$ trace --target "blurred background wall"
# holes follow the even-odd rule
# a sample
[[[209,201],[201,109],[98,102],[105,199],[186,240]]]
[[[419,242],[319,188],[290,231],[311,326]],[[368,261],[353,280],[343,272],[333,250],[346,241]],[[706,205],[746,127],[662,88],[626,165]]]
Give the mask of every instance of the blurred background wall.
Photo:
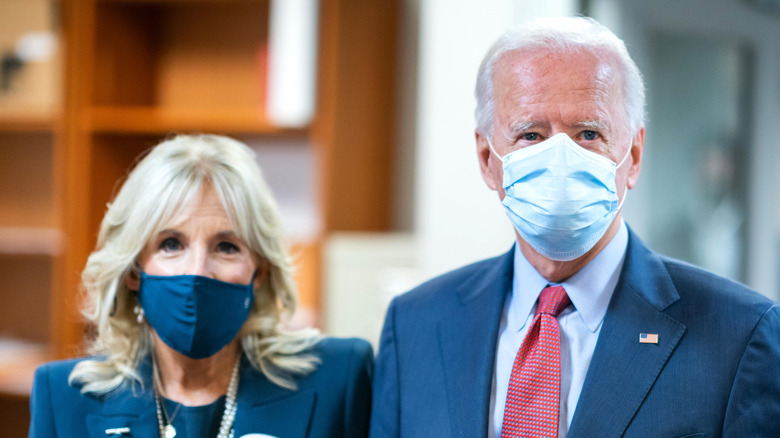
[[[777,176],[780,109],[780,3],[769,0],[545,0],[389,0],[377,3],[358,0],[147,0],[0,0],[0,370],[0,412],[24,412],[32,369],[40,361],[83,353],[85,328],[77,312],[79,271],[92,248],[104,207],[138,154],[174,132],[217,132],[237,137],[252,146],[276,195],[298,260],[302,303],[291,324],[315,324],[331,335],[364,337],[376,344],[387,304],[396,295],[440,273],[508,250],[513,243],[513,231],[495,194],[487,189],[479,174],[474,145],[473,90],[477,69],[484,53],[505,28],[535,17],[585,14],[596,18],[625,40],[647,83],[647,141],[641,179],[625,203],[625,219],[650,247],[747,284],[776,301],[780,296],[780,182]]]
[[[486,188],[478,172],[473,135],[474,81],[483,53],[506,27],[535,17],[584,14],[598,19],[625,40],[647,83],[648,117],[645,159],[638,187],[629,193],[624,215],[630,227],[654,249],[748,284],[776,301],[780,295],[778,244],[778,126],[780,115],[780,23],[778,3],[730,0],[672,1],[612,1],[608,0],[531,2],[495,0],[476,2],[404,1],[404,29],[417,33],[416,38],[401,41],[403,71],[396,175],[403,175],[396,187],[401,206],[396,208],[398,229],[403,232],[394,240],[385,233],[381,236],[333,235],[328,244],[329,267],[326,272],[327,327],[335,333],[379,333],[380,316],[390,297],[423,280],[462,265],[503,252],[513,243],[512,230],[495,195]],[[354,263],[377,272],[358,284],[349,283],[346,273]],[[359,308],[373,310],[359,318],[339,318],[343,302],[359,303]],[[380,250],[376,260],[365,256],[363,243],[370,249],[392,244],[392,261]],[[380,291],[366,295],[365,287]]]

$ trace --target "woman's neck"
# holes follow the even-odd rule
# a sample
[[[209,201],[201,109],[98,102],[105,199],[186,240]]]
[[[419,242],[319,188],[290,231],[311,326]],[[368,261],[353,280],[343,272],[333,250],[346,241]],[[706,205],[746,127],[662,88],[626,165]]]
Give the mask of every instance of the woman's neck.
[[[234,340],[214,355],[203,359],[193,359],[183,355],[167,346],[154,332],[154,341],[155,359],[159,375],[161,396],[173,401],[181,403],[187,406],[200,406],[212,403],[227,392],[232,372],[240,347],[238,338]]]

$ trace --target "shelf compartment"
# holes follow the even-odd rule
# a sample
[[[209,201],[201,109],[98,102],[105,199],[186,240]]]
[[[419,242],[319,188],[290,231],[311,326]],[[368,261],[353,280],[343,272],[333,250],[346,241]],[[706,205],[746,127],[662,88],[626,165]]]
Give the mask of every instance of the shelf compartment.
[[[141,106],[187,108],[253,108],[261,112],[265,106],[266,56],[268,33],[268,1],[128,2],[97,2],[95,45],[95,65],[93,86],[94,106]]]
[[[45,255],[14,255],[0,254],[0,288],[3,292],[0,296],[0,337],[10,337],[31,342],[48,344],[51,339],[51,302],[49,294],[53,287],[52,276],[55,262],[53,258]]]
[[[54,140],[52,132],[31,132],[0,132],[0,227],[54,228],[56,223],[54,208]]]

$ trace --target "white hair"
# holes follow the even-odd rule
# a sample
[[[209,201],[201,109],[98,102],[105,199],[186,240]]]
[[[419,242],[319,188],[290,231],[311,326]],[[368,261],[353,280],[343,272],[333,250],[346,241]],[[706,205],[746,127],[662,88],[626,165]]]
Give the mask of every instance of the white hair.
[[[479,69],[475,91],[477,102],[475,113],[477,128],[481,133],[489,137],[493,135],[494,109],[493,71],[496,63],[505,53],[516,50],[553,51],[561,52],[592,51],[598,56],[604,53],[608,54],[609,62],[617,67],[622,85],[625,113],[629,131],[633,135],[644,123],[645,90],[641,73],[629,54],[624,43],[608,29],[591,18],[581,17],[557,17],[537,19],[519,25],[504,33],[493,45],[484,57]]]
[[[207,184],[214,188],[239,236],[258,259],[267,265],[268,273],[265,280],[254,284],[255,303],[240,333],[242,349],[252,365],[279,386],[295,388],[291,375],[306,373],[314,369],[318,360],[305,352],[320,338],[316,330],[286,331],[280,326],[283,317],[292,313],[297,303],[297,292],[292,276],[292,265],[284,243],[282,227],[272,195],[255,160],[253,151],[243,144],[230,138],[212,135],[182,135],[162,142],[138,163],[109,207],[101,225],[96,250],[90,255],[82,275],[82,286],[86,297],[83,315],[96,327],[96,336],[89,350],[100,358],[81,361],[71,373],[69,381],[82,384],[82,392],[104,394],[127,382],[142,382],[136,368],[151,351],[152,343],[149,325],[137,323],[133,309],[138,304],[136,294],[128,289],[125,281],[128,275],[137,275],[139,254],[151,239]]]

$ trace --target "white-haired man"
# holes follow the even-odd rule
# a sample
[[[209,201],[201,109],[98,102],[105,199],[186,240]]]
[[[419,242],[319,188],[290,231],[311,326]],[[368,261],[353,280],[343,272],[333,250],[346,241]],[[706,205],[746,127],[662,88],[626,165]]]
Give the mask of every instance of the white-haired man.
[[[644,142],[644,91],[641,76],[621,40],[595,21],[583,18],[560,18],[535,21],[506,33],[485,56],[477,79],[477,152],[483,179],[499,196],[516,231],[517,241],[509,253],[447,273],[395,299],[388,311],[375,366],[371,437],[609,437],[780,436],[780,307],[743,286],[649,251],[621,220],[621,207],[640,174]]]

